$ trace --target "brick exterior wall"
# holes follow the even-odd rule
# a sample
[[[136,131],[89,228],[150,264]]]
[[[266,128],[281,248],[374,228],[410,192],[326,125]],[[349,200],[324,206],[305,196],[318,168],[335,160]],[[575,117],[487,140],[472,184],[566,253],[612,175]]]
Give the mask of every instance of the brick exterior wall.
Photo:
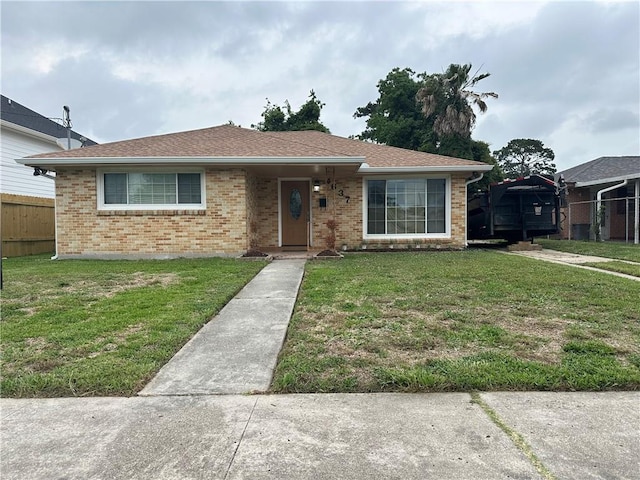
[[[206,169],[205,173],[206,211],[190,210],[174,211],[168,210],[138,211],[98,211],[97,205],[96,170],[59,170],[57,171],[56,186],[58,242],[57,251],[60,258],[84,256],[108,257],[113,256],[147,256],[152,257],[175,256],[197,256],[234,255],[243,253],[248,248],[247,227],[246,175],[241,169],[225,170]]]
[[[352,251],[364,248],[385,248],[392,245],[402,248],[419,245],[424,247],[461,248],[465,246],[466,205],[465,200],[465,175],[452,175],[451,180],[451,238],[384,240],[363,240],[362,204],[363,200],[363,181],[362,177],[337,178],[333,190],[329,184],[322,183],[320,192],[311,192],[312,244],[313,249],[326,249],[326,238],[329,233],[327,221],[335,216],[337,225],[336,232],[336,246],[339,250],[344,246]],[[278,178],[258,178],[257,183],[257,216],[260,220],[258,224],[258,243],[261,248],[278,248]],[[327,198],[327,208],[320,208],[319,203],[320,198]]]
[[[278,247],[278,178],[259,177],[240,169],[205,169],[206,210],[151,210],[97,210],[96,171],[91,169],[58,169],[56,184],[58,242],[57,251],[60,258],[86,257],[121,257],[133,256],[146,257],[240,255],[251,247],[266,249]],[[324,249],[329,231],[325,223],[335,215],[337,224],[336,235],[336,247],[352,249],[393,247],[398,248],[463,248],[465,244],[466,207],[465,200],[465,175],[451,175],[451,239],[363,240],[362,204],[363,200],[363,182],[361,177],[337,178],[334,189],[323,183],[320,192],[311,192],[312,243],[313,249]],[[318,202],[321,197],[327,198],[327,207],[321,209]]]

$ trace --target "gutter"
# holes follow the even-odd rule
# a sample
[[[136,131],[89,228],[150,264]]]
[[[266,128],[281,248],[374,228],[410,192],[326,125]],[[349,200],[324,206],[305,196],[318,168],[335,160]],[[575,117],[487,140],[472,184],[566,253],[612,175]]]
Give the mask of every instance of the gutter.
[[[371,174],[412,173],[446,172],[448,173],[455,172],[487,172],[493,169],[493,165],[468,165],[440,166],[401,167],[369,167],[366,163],[361,165],[357,173],[360,174]]]
[[[28,157],[15,160],[20,164],[30,166],[87,166],[120,165],[132,166],[143,165],[150,165],[154,166],[175,164],[186,165],[246,166],[288,165],[359,165],[366,161],[364,157],[250,157],[231,156],[227,157],[194,157],[175,156],[171,157]]]
[[[602,241],[601,236],[601,224],[603,219],[602,216],[602,195],[608,192],[622,187],[627,185],[629,179],[625,179],[622,183],[605,188],[598,191],[596,195],[596,241]]]

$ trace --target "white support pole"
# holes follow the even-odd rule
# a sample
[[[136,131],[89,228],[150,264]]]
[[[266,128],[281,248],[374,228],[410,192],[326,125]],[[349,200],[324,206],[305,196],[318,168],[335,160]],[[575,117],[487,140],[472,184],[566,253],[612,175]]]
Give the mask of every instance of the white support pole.
[[[634,244],[640,244],[640,232],[639,234],[640,226],[640,179],[635,179],[635,187],[634,210]]]

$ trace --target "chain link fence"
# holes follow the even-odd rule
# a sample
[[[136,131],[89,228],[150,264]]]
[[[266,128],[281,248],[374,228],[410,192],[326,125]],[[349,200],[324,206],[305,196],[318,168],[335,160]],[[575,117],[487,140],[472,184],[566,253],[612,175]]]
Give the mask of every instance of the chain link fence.
[[[629,243],[638,242],[638,216],[636,212],[636,206],[639,198],[631,196],[611,199],[602,199],[600,203],[600,214],[598,214],[598,200],[570,202],[565,209],[565,217],[563,223],[563,237],[572,240],[586,240],[623,241]]]

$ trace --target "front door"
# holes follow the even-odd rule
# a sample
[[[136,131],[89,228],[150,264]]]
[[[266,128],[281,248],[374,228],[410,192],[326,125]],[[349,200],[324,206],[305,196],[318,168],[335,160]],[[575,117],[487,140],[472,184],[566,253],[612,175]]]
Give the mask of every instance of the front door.
[[[310,185],[308,181],[300,180],[294,181],[281,181],[281,209],[282,247],[290,246],[307,247],[308,243],[308,238],[310,214],[310,209],[309,195]]]

